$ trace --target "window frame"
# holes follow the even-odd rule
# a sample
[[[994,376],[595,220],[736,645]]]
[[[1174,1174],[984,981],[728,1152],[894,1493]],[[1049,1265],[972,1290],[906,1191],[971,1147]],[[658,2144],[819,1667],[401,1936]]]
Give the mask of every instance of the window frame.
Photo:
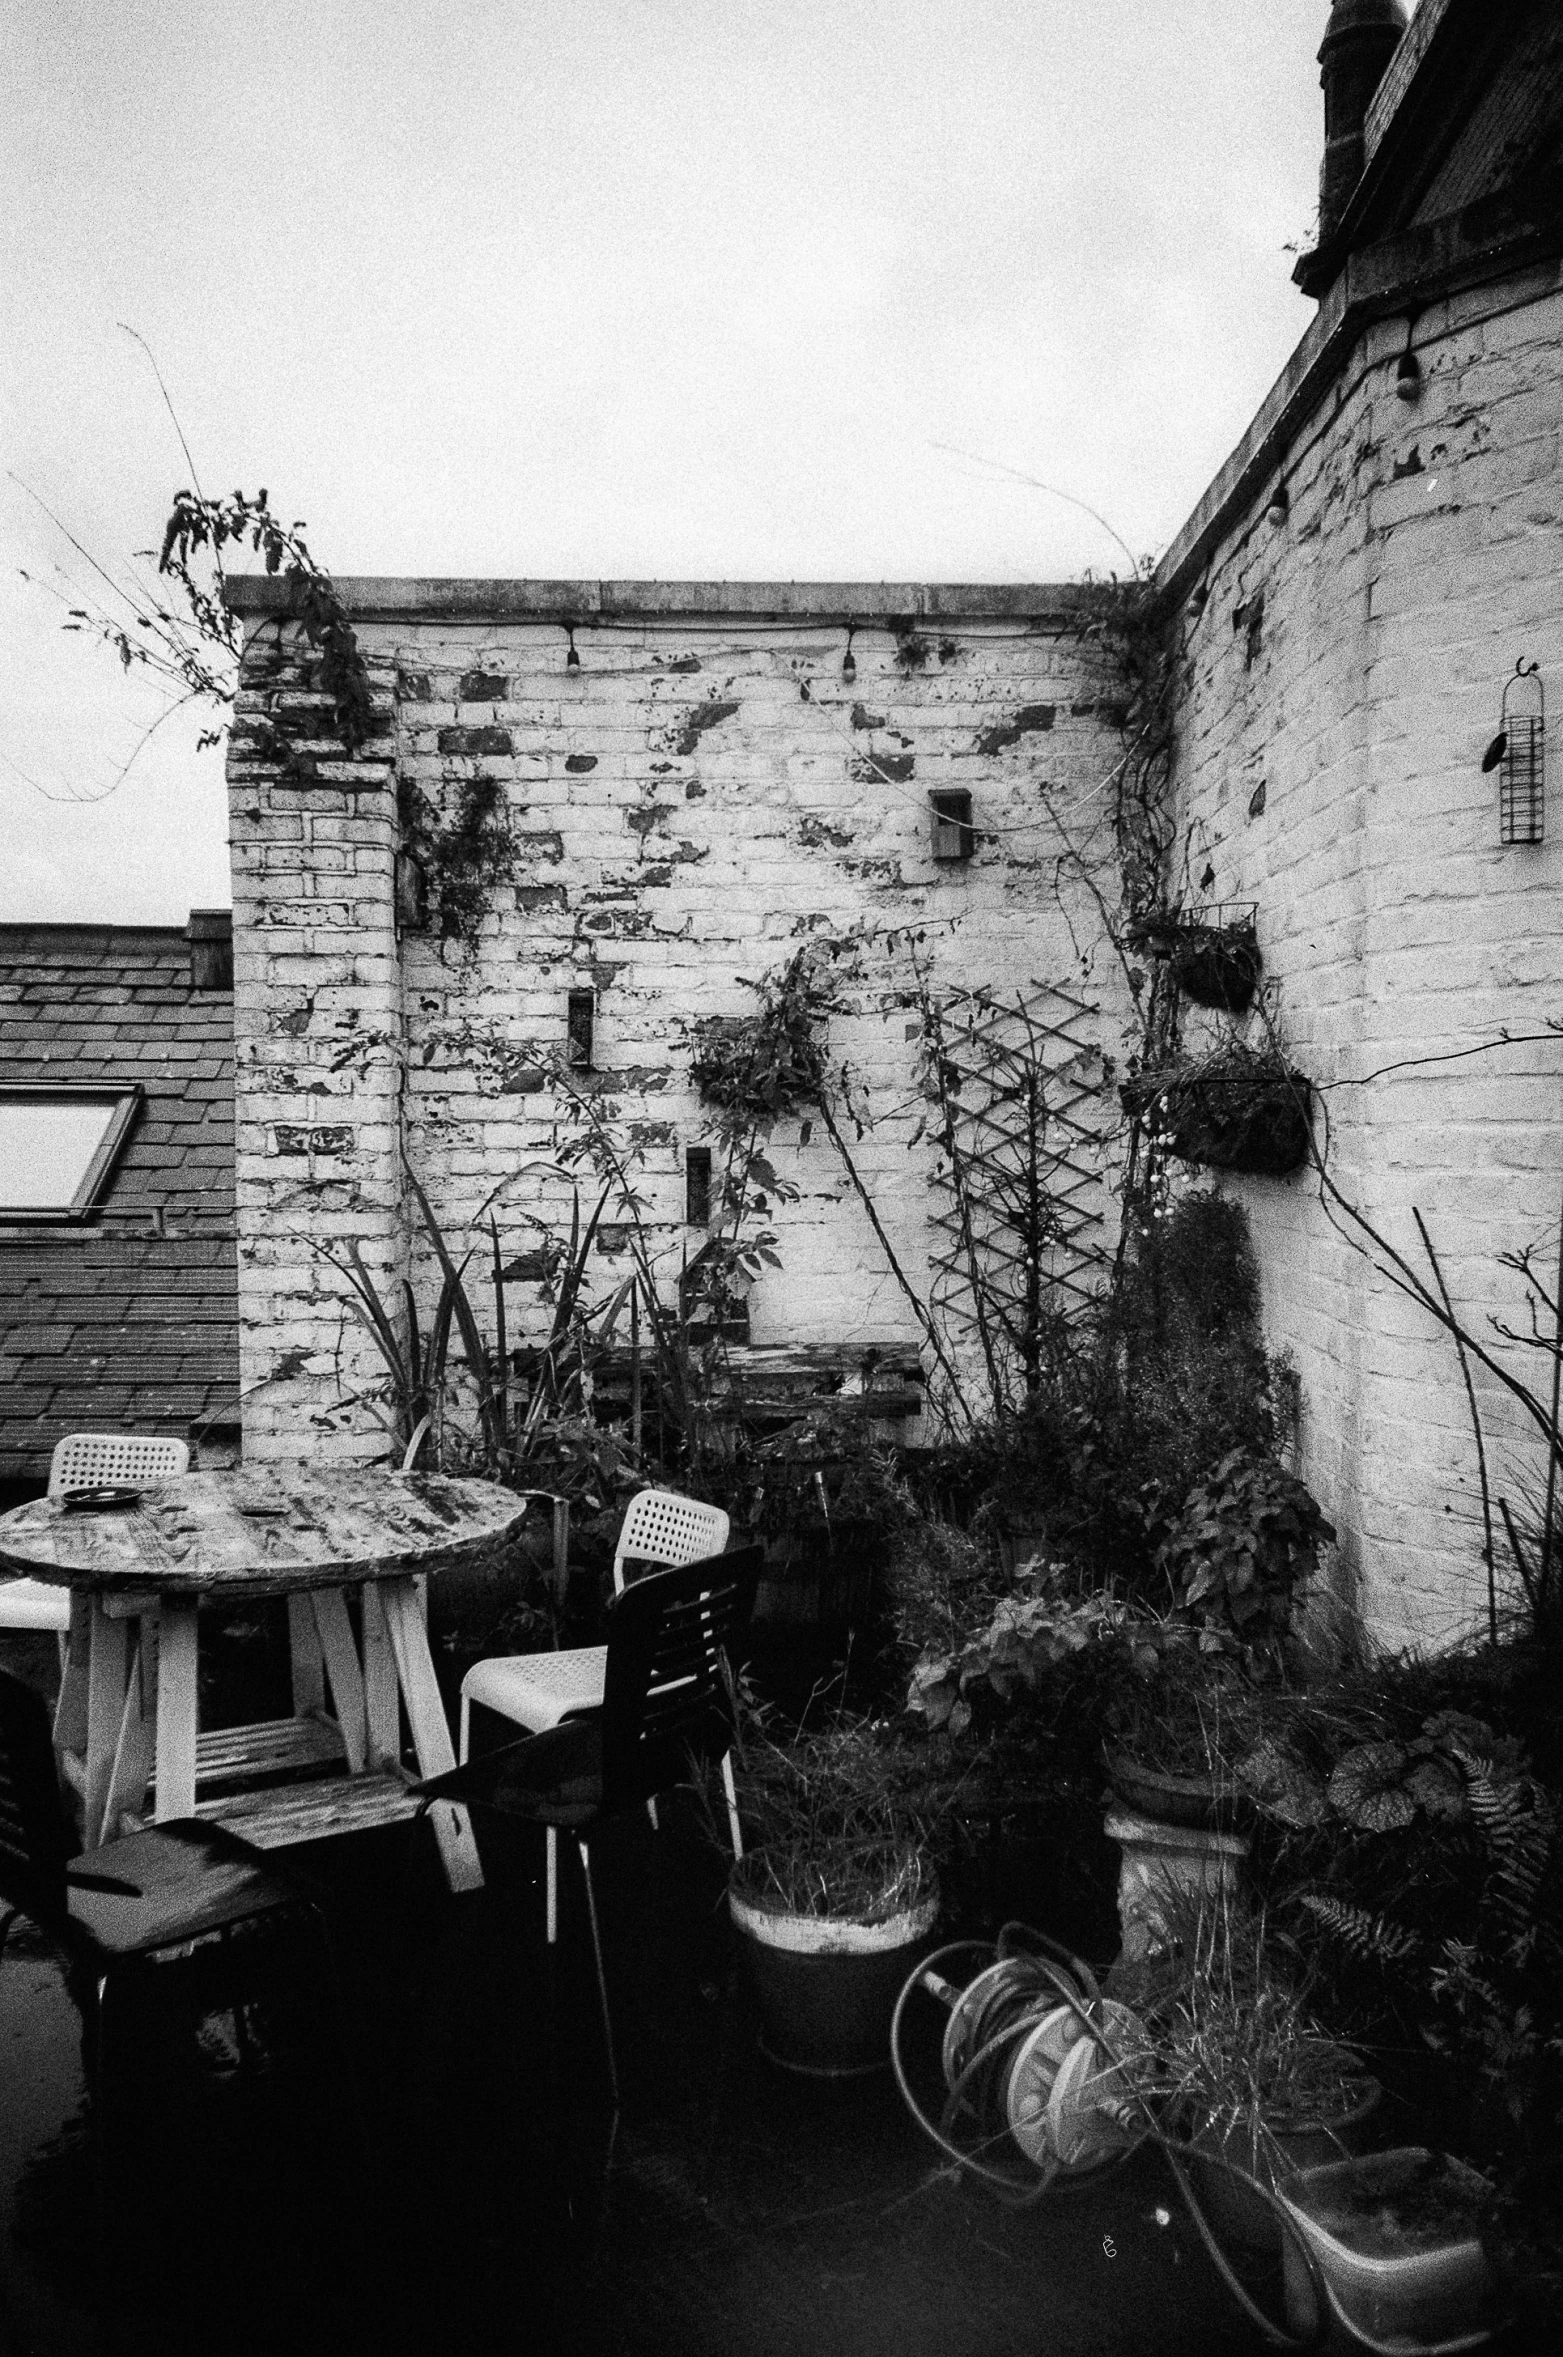
[[[69,1204],[0,1206],[0,1228],[83,1225],[99,1209],[127,1141],[146,1099],[140,1083],[114,1084],[13,1083],[0,1076],[0,1105],[20,1101],[36,1105],[97,1103],[108,1109],[108,1118],[97,1145]]]

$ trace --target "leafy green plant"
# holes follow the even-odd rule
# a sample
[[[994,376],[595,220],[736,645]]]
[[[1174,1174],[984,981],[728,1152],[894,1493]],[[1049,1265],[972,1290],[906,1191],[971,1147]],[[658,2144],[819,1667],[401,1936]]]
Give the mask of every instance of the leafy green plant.
[[[704,1100],[717,1110],[735,1143],[754,1129],[768,1132],[777,1121],[803,1114],[816,1107],[825,1083],[825,1062],[821,1036],[837,998],[833,970],[846,945],[829,939],[809,941],[793,955],[781,973],[753,986],[760,1002],[752,1016],[713,1018],[701,1026],[689,1070]]]
[[[1037,1561],[1023,1568],[1014,1593],[1002,1599],[978,1634],[956,1648],[927,1651],[913,1668],[906,1708],[932,1733],[963,1734],[972,1723],[974,1696],[983,1691],[1005,1706],[1023,1695],[1036,1696],[1061,1665],[1092,1648],[1130,1643],[1133,1617],[1120,1601],[1107,1595],[1072,1593],[1067,1569]]]
[[[583,1221],[579,1193],[574,1194],[569,1245],[540,1257],[552,1313],[550,1331],[540,1347],[523,1355],[530,1381],[526,1399],[513,1401],[506,1304],[506,1273],[497,1220],[490,1214],[486,1236],[492,1300],[492,1340],[485,1335],[466,1280],[473,1249],[456,1258],[420,1180],[408,1166],[407,1182],[441,1275],[433,1318],[424,1326],[412,1286],[402,1279],[399,1302],[388,1301],[354,1241],[316,1245],[348,1281],[347,1307],[378,1350],[387,1377],[384,1393],[362,1399],[403,1450],[422,1429],[429,1434],[431,1461],[443,1469],[480,1471],[501,1480],[538,1467],[543,1457],[590,1458],[582,1433],[590,1425],[588,1361],[603,1347],[625,1305],[627,1281],[602,1305],[587,1300],[589,1262],[610,1192],[606,1187]],[[467,1386],[476,1403],[476,1429],[469,1432],[450,1413],[457,1384],[450,1354],[453,1333],[459,1341]]]
[[[1241,1449],[1232,1451],[1188,1497],[1157,1552],[1157,1564],[1170,1580],[1177,1608],[1201,1621],[1201,1645],[1210,1652],[1237,1652],[1251,1668],[1278,1663],[1285,1640],[1294,1593],[1316,1565],[1319,1546],[1336,1535],[1304,1484],[1275,1460]]]
[[[1306,1759],[1307,1727],[1285,1747],[1293,1761],[1303,1757],[1312,1777],[1313,1812],[1296,1810],[1244,1761],[1238,1770],[1263,1811],[1294,1828],[1280,1854],[1280,1888],[1293,1873],[1290,1901],[1314,1929],[1319,1960],[1336,1972],[1340,2002],[1379,2012],[1489,2090],[1513,2133],[1545,2133],[1563,2096],[1563,1898],[1558,1882],[1557,1801],[1532,1771],[1521,1743],[1467,1712],[1448,1708],[1426,1715],[1416,1737],[1381,1731],[1338,1747],[1338,1756]]]

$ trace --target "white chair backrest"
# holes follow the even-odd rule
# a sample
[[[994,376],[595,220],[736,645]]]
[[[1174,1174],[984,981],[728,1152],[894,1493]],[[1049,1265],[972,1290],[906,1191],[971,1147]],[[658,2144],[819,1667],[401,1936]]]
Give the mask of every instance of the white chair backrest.
[[[615,1592],[623,1592],[626,1562],[649,1563],[665,1567],[678,1567],[725,1550],[730,1526],[728,1514],[720,1508],[670,1492],[648,1488],[636,1494],[628,1504],[618,1541],[613,1569]]]
[[[153,1481],[183,1474],[189,1469],[188,1444],[178,1439],[121,1433],[109,1434],[77,1433],[63,1437],[53,1451],[47,1494],[54,1498],[69,1489],[104,1484]]]

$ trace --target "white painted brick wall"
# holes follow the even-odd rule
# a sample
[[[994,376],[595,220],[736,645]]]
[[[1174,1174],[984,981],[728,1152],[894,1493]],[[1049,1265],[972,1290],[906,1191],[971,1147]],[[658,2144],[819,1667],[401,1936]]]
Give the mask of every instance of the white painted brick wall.
[[[1277,532],[1257,507],[1217,550],[1204,616],[1186,619],[1188,682],[1180,718],[1178,777],[1196,877],[1208,857],[1218,873],[1211,897],[1257,900],[1260,941],[1294,1059],[1325,1091],[1337,1183],[1427,1273],[1411,1212],[1422,1209],[1463,1319],[1535,1383],[1545,1363],[1497,1342],[1490,1319],[1525,1324],[1523,1287],[1498,1256],[1540,1239],[1555,1253],[1563,1168],[1562,1040],[1520,1043],[1479,1057],[1369,1078],[1385,1067],[1543,1028],[1563,1011],[1559,955],[1563,921],[1563,613],[1557,547],[1563,298],[1552,270],[1461,296],[1421,314],[1416,331],[1426,390],[1413,407],[1392,391],[1404,322],[1375,326],[1290,457],[1291,519]],[[1474,1440],[1453,1346],[1335,1234],[1310,1174],[1236,1182],[1260,1246],[1270,1339],[1293,1350],[1304,1384],[1303,1469],[1340,1528],[1343,1577],[1386,1642],[1435,1642],[1471,1625],[1486,1609]],[[1539,848],[1499,848],[1496,777],[1479,774],[1506,678],[1519,655],[1538,660],[1555,702],[1549,842]],[[1541,1450],[1495,1379],[1476,1370],[1495,1486],[1514,1502],[1542,1481]],[[1251,670],[1231,609],[1263,589],[1263,645]],[[1251,820],[1247,803],[1262,778],[1266,807]]]
[[[562,1099],[514,1089],[519,1066],[565,1049],[567,991],[596,991],[596,1086],[611,1097],[621,1129],[648,1137],[641,1179],[669,1283],[704,1236],[684,1227],[683,1147],[709,1140],[708,1116],[686,1074],[692,1035],[704,1017],[752,1011],[746,980],[774,973],[812,932],[866,930],[861,970],[829,1038],[869,1127],[851,1149],[910,1280],[927,1293],[932,1143],[915,1139],[922,1115],[910,1010],[910,929],[937,987],[1061,982],[1101,1005],[1101,1044],[1121,1047],[1128,1002],[1085,883],[1061,871],[1057,808],[1115,896],[1103,786],[1123,747],[1099,653],[1071,627],[987,617],[976,608],[927,625],[929,664],[908,672],[887,628],[858,629],[855,681],[840,676],[845,632],[834,624],[671,614],[576,626],[581,670],[566,670],[564,630],[546,621],[367,620],[360,629],[392,728],[357,764],[321,761],[355,790],[288,786],[240,740],[229,768],[235,871],[242,1314],[250,1453],[379,1453],[386,1444],[367,1413],[338,1403],[377,1380],[375,1359],[343,1315],[342,1284],[316,1247],[324,1237],[355,1237],[382,1282],[409,1270],[426,1308],[438,1285],[398,1181],[397,1124],[443,1225],[460,1238],[494,1192],[506,1256],[537,1244],[528,1213],[568,1224],[568,1187],[519,1172],[548,1158],[569,1119]],[[774,1158],[801,1198],[772,1210],[784,1267],[758,1284],[750,1302],[754,1339],[872,1347],[915,1345],[918,1327],[822,1128],[804,1145],[796,1121],[777,1129]],[[495,892],[475,955],[435,932],[395,938],[392,924],[393,764],[449,817],[466,778],[502,782],[516,879]],[[968,865],[932,861],[927,791],[939,785],[970,786],[984,843]],[[240,714],[276,712],[260,627]],[[979,741],[1029,705],[1052,706],[1052,720],[989,752]],[[520,1283],[509,1298],[512,1339],[543,1331],[548,1312]],[[345,1123],[351,1152],[288,1154],[281,1146]],[[892,783],[863,766],[864,754],[909,764]],[[690,731],[712,701],[737,707],[713,726]]]

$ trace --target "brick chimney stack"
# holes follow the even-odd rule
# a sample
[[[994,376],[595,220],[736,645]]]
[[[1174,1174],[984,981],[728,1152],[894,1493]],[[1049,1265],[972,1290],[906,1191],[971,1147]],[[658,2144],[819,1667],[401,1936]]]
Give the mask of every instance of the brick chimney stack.
[[[1365,166],[1364,131],[1369,106],[1409,21],[1403,0],[1334,0],[1319,56],[1325,111],[1325,146],[1321,174],[1318,249],[1330,246]]]
[[[186,930],[189,945],[191,988],[197,991],[232,991],[233,984],[232,911],[224,910],[191,910]]]

